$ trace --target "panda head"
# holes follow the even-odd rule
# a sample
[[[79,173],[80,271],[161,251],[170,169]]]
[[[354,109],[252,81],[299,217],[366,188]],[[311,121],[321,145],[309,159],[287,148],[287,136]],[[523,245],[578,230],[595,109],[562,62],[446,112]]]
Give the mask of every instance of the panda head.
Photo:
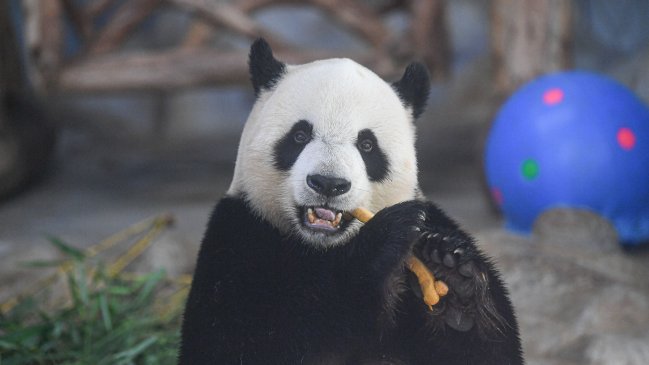
[[[302,65],[287,65],[275,59],[269,46],[262,38],[251,46],[249,61],[251,78],[257,99],[245,125],[239,147],[233,180],[227,195],[243,196],[257,214],[285,234],[293,235],[312,247],[325,248],[343,244],[359,231],[360,223],[346,218],[344,213],[360,207],[376,211],[399,202],[416,198],[418,191],[414,119],[423,111],[429,90],[428,74],[423,66],[415,63],[408,66],[401,80],[390,85],[368,69],[348,59],[326,59]]]

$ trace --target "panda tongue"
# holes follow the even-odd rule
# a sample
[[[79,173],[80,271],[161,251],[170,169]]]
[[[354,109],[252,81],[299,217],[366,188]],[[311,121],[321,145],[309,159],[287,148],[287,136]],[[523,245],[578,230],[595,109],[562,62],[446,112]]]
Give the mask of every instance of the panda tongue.
[[[315,207],[315,212],[318,217],[318,218],[330,221],[334,221],[335,219],[336,214],[332,211],[321,207]]]

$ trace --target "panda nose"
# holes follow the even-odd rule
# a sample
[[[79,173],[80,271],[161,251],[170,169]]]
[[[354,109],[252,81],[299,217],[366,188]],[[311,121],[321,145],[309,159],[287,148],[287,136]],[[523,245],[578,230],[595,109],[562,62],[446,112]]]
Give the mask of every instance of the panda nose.
[[[315,175],[308,175],[306,179],[308,186],[315,191],[320,194],[330,197],[336,196],[344,194],[350,190],[351,186],[351,182],[347,180],[340,178],[321,175],[317,174]]]

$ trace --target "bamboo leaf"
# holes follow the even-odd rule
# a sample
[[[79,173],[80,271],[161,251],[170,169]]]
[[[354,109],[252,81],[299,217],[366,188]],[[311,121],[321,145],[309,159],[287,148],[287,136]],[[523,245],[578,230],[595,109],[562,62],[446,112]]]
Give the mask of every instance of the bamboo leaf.
[[[128,350],[119,353],[114,355],[114,359],[120,364],[128,364],[130,360],[134,358],[156,342],[158,337],[153,336],[146,339],[138,344],[134,347]]]
[[[164,270],[159,270],[159,271],[146,275],[144,279],[144,284],[141,290],[136,299],[136,303],[141,304],[145,302],[146,300],[150,298],[151,294],[156,286],[162,279],[164,276]]]
[[[64,263],[66,261],[64,260],[33,260],[29,261],[24,261],[19,263],[20,267],[31,268],[44,268],[57,267]]]
[[[55,246],[61,252],[66,255],[70,256],[76,260],[80,261],[85,258],[85,254],[80,250],[69,245],[64,242],[59,238],[54,236],[49,236],[47,237],[51,244]]]
[[[114,285],[107,288],[107,292],[112,295],[121,296],[125,296],[130,294],[133,292],[133,288],[128,287],[126,286],[118,285]]]
[[[113,328],[112,323],[112,321],[107,299],[105,294],[100,294],[99,298],[99,302],[102,316],[102,320],[104,324],[104,328],[108,331],[109,331]]]
[[[89,263],[87,259],[79,259],[64,275],[68,284],[66,293],[55,292],[63,298],[73,298],[63,306],[43,306],[45,293],[32,294],[26,297],[8,313],[0,315],[0,365],[84,365],[88,364],[103,365],[171,365],[176,363],[179,336],[180,312],[165,319],[158,311],[156,304],[165,299],[159,295],[163,285],[177,285],[172,281],[165,280],[164,270],[138,276],[134,281],[131,276],[108,276],[100,263]]]

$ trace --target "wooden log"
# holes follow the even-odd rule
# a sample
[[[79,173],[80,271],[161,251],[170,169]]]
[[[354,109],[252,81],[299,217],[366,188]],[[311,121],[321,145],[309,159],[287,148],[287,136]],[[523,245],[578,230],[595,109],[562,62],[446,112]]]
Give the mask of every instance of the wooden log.
[[[17,56],[19,55],[9,13],[9,6],[8,2],[0,2],[0,148],[6,149],[3,142],[4,137],[7,126],[7,118],[5,110],[5,96],[12,85],[20,85],[19,79],[16,78],[20,75],[20,62]],[[0,159],[0,177],[6,165],[10,164],[3,155]]]
[[[45,79],[48,84],[55,83],[56,75],[61,65],[63,46],[63,23],[62,21],[63,9],[60,2],[56,1],[45,1],[40,3],[41,9],[41,48],[39,64]]]
[[[84,17],[92,20],[108,9],[110,7],[117,1],[115,0],[94,0],[89,3],[83,10]]]
[[[217,83],[231,83],[242,82],[241,78],[245,76],[246,56],[243,52],[220,52],[204,49],[192,49],[155,52],[134,52],[122,54],[111,54],[87,58],[81,62],[72,63],[62,71],[59,86],[62,91],[101,92],[114,91],[171,89]]]
[[[237,7],[242,11],[246,13],[250,13],[258,10],[268,6],[280,4],[291,4],[304,5],[306,0],[243,0],[235,0],[233,5]]]
[[[86,17],[81,8],[72,0],[61,0],[63,7],[65,13],[70,22],[75,29],[77,33],[79,33],[83,42],[85,42],[89,40],[92,34],[93,27],[92,24],[92,18]]]
[[[240,10],[246,13],[250,13],[269,6],[283,4],[311,5],[320,8],[334,20],[343,25],[353,32],[359,35],[375,47],[380,48],[385,46],[389,37],[389,32],[378,15],[369,7],[364,5],[360,2],[343,0],[239,0],[234,3]]]
[[[391,0],[386,2],[385,2],[379,6],[376,10],[378,14],[383,15],[392,11],[406,8],[407,2],[409,1],[405,0]]]
[[[201,19],[195,19],[191,24],[189,29],[186,34],[185,37],[181,43],[181,47],[186,49],[190,49],[197,48],[203,45],[208,40],[215,30],[213,26],[209,24],[205,21]]]
[[[265,29],[241,10],[229,4],[220,2],[207,2],[203,0],[166,0],[177,6],[193,12],[214,25],[221,26],[248,37],[254,39],[261,36],[273,45],[274,49],[279,50],[288,48],[285,42],[279,37],[273,33]]]
[[[427,65],[433,79],[438,80],[445,80],[448,76],[450,65],[450,43],[447,29],[446,14],[446,0],[412,0],[410,5],[412,14],[411,29],[413,57],[422,60]]]
[[[25,41],[27,50],[26,67],[31,83],[37,92],[43,92],[56,83],[56,78],[62,61],[63,27],[61,20],[62,10],[60,1],[23,0],[23,9]]]
[[[175,49],[170,51],[140,53],[114,54],[92,57],[69,65],[62,70],[60,77],[59,88],[67,92],[114,92],[134,90],[166,90],[207,85],[239,84],[248,82],[247,51],[232,51],[226,52],[209,49]],[[349,57],[371,68],[375,60],[371,54],[364,53],[342,54],[338,52],[308,51],[277,51],[277,58],[290,63],[303,63],[323,58],[340,57]]]
[[[8,91],[19,92],[23,90],[26,84],[23,78],[23,71],[21,63],[21,52],[17,42],[11,20],[8,2],[4,1],[0,3],[0,117],[2,117],[2,110],[4,102],[4,96]],[[2,125],[0,120],[0,130]]]
[[[161,0],[131,0],[123,3],[118,9],[116,13],[108,24],[99,33],[94,41],[90,46],[89,53],[95,55],[109,52],[117,48],[119,44],[129,36],[132,30],[151,14],[154,9],[160,5]]]
[[[308,0],[314,5],[319,7],[329,14],[335,20],[357,34],[364,38],[377,49],[382,50],[386,47],[389,33],[382,20],[373,10],[360,2],[343,0]]]
[[[572,63],[571,1],[567,0],[493,0],[492,5],[491,45],[495,72],[495,78],[497,90],[501,95],[507,95],[514,91],[519,85],[541,74],[568,68]]]

